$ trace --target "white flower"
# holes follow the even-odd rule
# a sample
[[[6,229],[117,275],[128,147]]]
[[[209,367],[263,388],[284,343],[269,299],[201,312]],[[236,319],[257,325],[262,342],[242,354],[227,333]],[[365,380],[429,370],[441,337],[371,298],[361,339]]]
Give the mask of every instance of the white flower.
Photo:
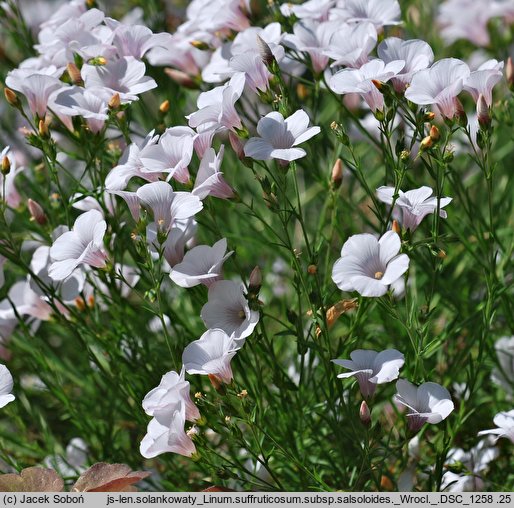
[[[144,171],[143,164],[140,159],[141,152],[144,148],[156,143],[159,137],[154,135],[154,131],[151,131],[140,144],[134,143],[130,144],[125,150],[117,166],[113,168],[107,176],[105,182],[106,189],[109,191],[125,189],[130,179],[135,176],[142,178],[148,181],[157,181],[160,175],[159,173],[155,173]]]
[[[112,44],[117,48],[118,56],[131,56],[139,60],[151,49],[157,47],[165,47],[169,40],[169,34],[165,33],[154,34],[148,27],[140,25],[131,25],[131,26],[116,22],[116,26],[113,33]]]
[[[499,62],[495,59],[491,59],[482,64],[476,71],[471,72],[469,76],[465,79],[463,88],[471,94],[474,100],[478,103],[479,96],[483,95],[488,106],[491,107],[492,103],[492,90],[497,83],[502,80],[503,76],[502,70],[504,66],[504,62]]]
[[[331,21],[325,22],[318,22],[310,19],[306,19],[295,24],[293,28],[294,34],[286,34],[283,38],[283,44],[297,51],[305,52],[309,54],[315,72],[321,72],[326,68],[329,58],[324,52],[329,46],[330,41],[334,33],[337,33],[340,28],[340,23]]]
[[[404,406],[410,411],[407,414],[409,429],[415,433],[426,423],[436,424],[442,421],[453,411],[454,407],[450,394],[446,389],[437,383],[429,382],[424,383],[418,387],[406,380],[401,379],[396,382],[397,393],[394,397],[395,401]]]
[[[46,113],[49,99],[51,94],[62,87],[64,84],[55,77],[34,72],[33,74],[23,76],[23,79],[19,78],[14,79],[14,74],[9,74],[6,79],[6,86],[23,94],[27,99],[32,115],[38,115],[39,118],[44,118]]]
[[[93,133],[98,133],[103,127],[105,122],[108,118],[108,106],[105,97],[102,98],[102,89],[96,91],[94,88],[86,89],[76,86],[65,88],[53,97],[51,103],[51,107],[56,113],[64,115],[73,116],[79,115],[86,119],[88,126]]]
[[[241,120],[235,108],[235,104],[241,96],[244,89],[245,81],[245,76],[241,73],[236,73],[225,85],[217,87],[209,91],[201,93],[198,98],[197,103],[198,110],[186,117],[189,121],[189,126],[193,128],[201,127],[201,130],[229,130],[234,131],[242,128]]]
[[[438,197],[432,197],[433,190],[428,187],[424,186],[420,188],[405,192],[399,190],[399,196],[395,203],[394,211],[401,222],[402,226],[413,231],[417,228],[426,215],[436,212],[438,207]],[[389,187],[383,186],[377,189],[377,196],[383,202],[389,205],[393,204],[394,187]],[[439,199],[439,215],[443,218],[447,218],[447,212],[442,209],[451,202],[452,198],[445,197]]]
[[[495,441],[503,437],[508,438],[514,445],[514,409],[507,412],[501,412],[495,415],[493,421],[498,428],[481,431],[477,435],[486,435],[490,434],[496,436]]]
[[[69,277],[62,281],[55,281],[49,275],[49,269],[52,263],[52,259],[50,253],[50,247],[44,245],[39,247],[34,251],[30,265],[30,267],[35,276],[45,284],[56,289],[64,303],[71,303],[78,297],[84,288],[85,280],[85,274],[79,270],[74,271]],[[41,298],[46,297],[45,293],[31,276],[29,276],[30,288]]]
[[[160,383],[157,387],[148,392],[142,402],[142,406],[147,415],[154,416],[155,412],[163,409],[167,406],[182,401],[185,406],[185,416],[187,420],[193,422],[200,418],[200,414],[198,408],[192,401],[190,397],[190,386],[189,382],[185,380],[185,369],[183,366],[179,375],[176,371],[171,371],[162,376]]]
[[[336,364],[352,370],[352,372],[344,373],[338,375],[339,378],[347,378],[353,376],[357,378],[362,395],[367,398],[373,396],[377,384],[386,383],[398,378],[399,374],[399,369],[404,365],[404,355],[395,349],[388,349],[378,353],[373,350],[365,350],[359,349],[354,351],[350,354],[351,360],[343,360],[335,359],[331,361]]]
[[[227,240],[224,238],[216,242],[212,247],[205,245],[199,245],[194,247],[186,253],[181,263],[175,265],[170,273],[170,277],[177,285],[187,288],[193,287],[199,284],[203,284],[208,287],[218,280],[222,279],[222,268],[225,261],[233,252],[226,253],[227,245]]]
[[[415,72],[428,68],[433,62],[434,58],[434,54],[429,44],[424,41],[415,39],[405,41],[395,37],[389,37],[380,43],[377,49],[378,57],[386,63],[397,60],[403,60],[405,65],[401,72],[391,79],[395,89],[402,94],[410,83]]]
[[[278,112],[272,112],[260,119],[257,125],[257,131],[260,136],[249,139],[244,148],[245,155],[256,160],[263,160],[278,159],[282,161],[292,161],[304,157],[306,154],[306,151],[296,146],[311,138],[320,132],[320,128],[316,126],[308,129],[309,118],[306,112],[302,110],[298,110],[292,115],[286,119]]]
[[[106,98],[118,93],[120,97],[121,103],[125,103],[138,100],[137,95],[143,93],[156,87],[157,85],[153,78],[145,76],[146,67],[144,63],[132,57],[124,57],[119,59],[110,61],[105,65],[102,66],[86,64],[82,66],[81,72],[86,88],[96,88],[104,89]]]
[[[143,185],[137,191],[137,196],[143,205],[152,212],[154,221],[147,226],[147,242],[158,249],[159,234],[165,235],[164,249],[164,257],[172,266],[182,260],[184,244],[181,240],[188,229],[189,220],[204,207],[201,200],[190,192],[174,192],[172,186],[165,182],[159,181]],[[177,250],[182,251],[181,255],[177,256]]]
[[[343,66],[358,68],[368,62],[368,55],[374,48],[376,44],[378,36],[375,26],[371,23],[364,23],[354,24],[340,24],[337,30],[332,35],[327,48],[325,49],[324,54],[334,60],[330,67]]]
[[[330,88],[337,94],[357,93],[361,95],[374,113],[377,110],[383,110],[384,104],[384,99],[382,95],[375,85],[373,81],[386,82],[393,77],[401,72],[404,67],[405,62],[401,60],[392,61],[386,64],[381,59],[376,59],[362,65],[359,69],[342,69],[331,77],[329,83]]]
[[[259,312],[250,309],[244,294],[244,286],[237,282],[226,280],[216,282],[210,286],[208,293],[208,301],[202,308],[201,313],[201,317],[208,328],[219,328],[238,340],[248,337],[253,331],[259,320]]]
[[[189,374],[194,374],[213,375],[222,382],[227,384],[231,382],[233,375],[230,363],[233,358],[241,346],[237,344],[235,340],[221,329],[209,329],[199,339],[192,342],[184,349],[182,359],[184,365],[186,370]]]
[[[345,14],[346,21],[362,23],[367,21],[372,23],[379,27],[390,25],[396,25],[400,23],[401,12],[398,0],[346,0],[343,4],[343,11]]]
[[[189,129],[181,127],[173,127],[166,130],[160,137],[158,143],[154,144],[149,144],[140,151],[139,158],[142,164],[142,171],[153,173],[169,173],[171,177],[182,183],[187,183],[189,180],[188,166],[191,161],[193,153],[194,140],[192,134]]]
[[[103,239],[107,225],[101,213],[97,210],[90,210],[77,218],[72,230],[61,235],[53,244],[50,250],[50,256],[54,262],[50,266],[48,273],[51,278],[55,280],[62,280],[69,276],[77,267],[83,264],[98,268],[103,268],[106,264],[107,255],[104,250],[103,245]]]
[[[394,231],[388,231],[379,240],[371,234],[362,234],[354,235],[347,240],[341,249],[341,256],[334,265],[332,273],[332,279],[339,288],[344,291],[357,291],[363,296],[378,297],[385,294],[389,286],[399,279],[407,271],[409,264],[409,257],[405,254],[399,254],[401,243],[399,236]]]
[[[453,58],[445,58],[435,63],[430,68],[419,71],[412,76],[411,84],[407,89],[405,93],[405,97],[412,102],[419,105],[436,105],[442,115],[449,119],[453,118],[456,112],[456,106],[455,99],[462,89],[465,81],[470,76],[470,70],[466,63],[460,60]]]
[[[499,385],[508,393],[513,393],[514,383],[514,336],[509,337],[503,337],[496,341],[495,348],[498,361],[498,366],[494,368],[492,375],[492,380]]]
[[[2,408],[15,399],[14,395],[10,393],[13,387],[13,379],[11,374],[5,365],[0,364],[0,408]]]
[[[143,457],[148,458],[153,458],[163,453],[170,452],[180,454],[190,458],[196,451],[196,447],[184,429],[186,417],[186,409],[183,401],[179,401],[174,404],[170,404],[161,410],[155,411],[154,417],[149,423],[147,429],[147,433],[140,444],[140,452]]]
[[[47,468],[55,469],[61,476],[66,477],[76,476],[79,473],[83,472],[87,469],[88,449],[87,445],[83,439],[77,437],[70,440],[70,441],[66,448],[64,457],[60,455],[51,455],[44,458],[43,463]]]
[[[224,145],[221,145],[217,155],[213,148],[208,148],[205,152],[201,160],[197,175],[195,181],[192,193],[203,200],[209,195],[223,199],[228,199],[234,196],[234,192],[224,179],[220,168],[224,153]]]
[[[300,19],[310,19],[323,21],[327,19],[331,8],[332,8],[335,2],[334,0],[308,0],[298,5],[292,4],[287,2],[283,3],[280,7],[281,12],[284,16],[288,17],[293,14]]]
[[[441,483],[441,491],[450,492],[474,492],[483,490],[484,486],[484,482],[480,475],[483,472],[488,468],[489,464],[499,456],[499,452],[498,448],[490,446],[489,440],[483,440],[467,452],[461,449],[451,449],[446,460],[446,467],[458,463],[462,464],[469,471],[465,474],[457,474],[449,470],[443,475]]]
[[[8,293],[9,299],[3,300],[0,306],[0,320],[8,321],[13,320],[17,321],[19,316],[29,316],[38,320],[49,320],[53,311],[52,307],[38,294],[32,290],[29,280],[22,280],[12,285]],[[62,309],[64,314],[66,309]]]

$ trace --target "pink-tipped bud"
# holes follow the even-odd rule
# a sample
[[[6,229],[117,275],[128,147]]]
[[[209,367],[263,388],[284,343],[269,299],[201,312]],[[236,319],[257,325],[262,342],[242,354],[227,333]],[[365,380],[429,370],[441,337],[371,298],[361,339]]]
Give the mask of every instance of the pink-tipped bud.
[[[360,420],[364,426],[369,427],[371,424],[371,413],[368,405],[366,401],[362,401],[359,411],[359,416]]]
[[[244,142],[234,133],[230,131],[229,134],[229,141],[230,143],[232,148],[236,154],[239,159],[242,160],[245,158],[244,149]]]
[[[506,79],[509,87],[511,91],[514,91],[514,64],[511,57],[510,56],[507,60],[506,69]]]
[[[486,128],[490,126],[491,122],[491,117],[490,110],[483,94],[480,94],[477,103],[477,117],[479,124],[482,128]]]
[[[40,204],[33,200],[29,198],[27,204],[27,206],[31,216],[31,219],[41,225],[45,225],[47,221],[47,217],[43,209]]]
[[[397,220],[393,220],[391,230],[399,235],[401,234],[401,228]]]
[[[337,159],[332,169],[331,176],[331,184],[334,189],[338,189],[341,186],[343,178],[343,164],[341,159]]]
[[[437,126],[433,125],[432,124],[429,134],[431,139],[435,142],[439,140],[440,138],[440,132]]]
[[[463,106],[461,102],[458,98],[455,98],[455,104],[456,108],[455,117],[460,126],[465,127],[466,127],[468,123],[468,119],[465,111]]]
[[[374,86],[381,92],[384,90],[385,84],[385,83],[379,80],[373,79],[371,80]]]
[[[181,86],[191,89],[198,89],[198,84],[195,80],[191,78],[191,76],[184,72],[176,69],[170,68],[165,68],[165,73],[175,82]]]

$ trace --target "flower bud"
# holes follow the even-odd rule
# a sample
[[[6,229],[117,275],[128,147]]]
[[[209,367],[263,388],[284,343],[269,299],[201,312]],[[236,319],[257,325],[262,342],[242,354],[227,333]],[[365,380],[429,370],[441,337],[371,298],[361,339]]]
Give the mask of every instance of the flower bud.
[[[208,374],[208,377],[214,389],[219,393],[223,395],[226,394],[226,390],[220,378],[217,376],[213,374]]]
[[[258,294],[262,285],[262,274],[260,269],[259,266],[255,266],[255,267],[252,271],[249,278],[249,292],[254,294]]]
[[[17,95],[14,91],[7,87],[5,87],[4,90],[4,95],[6,99],[7,102],[12,106],[16,108],[18,108],[21,106],[20,101]]]
[[[38,132],[41,137],[47,137],[49,133],[48,126],[47,122],[43,119],[40,119],[38,125]]]
[[[430,136],[426,136],[421,142],[420,145],[420,149],[421,151],[425,151],[433,147],[433,141],[431,137]]]
[[[110,99],[108,103],[108,107],[111,109],[117,109],[120,107],[121,103],[120,97],[119,93],[115,93]]]
[[[11,165],[10,159],[6,156],[5,155],[2,159],[1,164],[1,172],[4,176],[10,173]]]
[[[439,140],[440,138],[440,132],[436,125],[432,125],[429,134],[430,138],[435,142]]]
[[[75,63],[68,63],[66,67],[68,74],[69,75],[71,80],[75,85],[82,86],[84,85],[80,70],[79,69]]]
[[[77,308],[80,312],[83,312],[86,308],[86,304],[83,298],[81,297],[77,297],[75,300],[75,304]]]
[[[46,214],[40,204],[33,200],[29,198],[27,203],[28,209],[31,215],[31,219],[41,225],[46,224],[47,220]]]
[[[170,104],[169,100],[165,100],[160,104],[159,109],[160,113],[165,114],[169,111],[170,108]]]
[[[297,95],[300,100],[302,101],[306,100],[309,95],[309,90],[303,83],[299,83],[296,88]]]
[[[454,98],[455,102],[456,110],[455,116],[459,125],[462,127],[466,127],[468,124],[468,119],[465,111],[463,106],[461,102],[458,98]]]
[[[199,88],[197,83],[191,77],[191,76],[184,72],[176,69],[170,68],[165,68],[164,70],[167,75],[174,81],[179,85],[191,89],[195,89]]]
[[[397,220],[393,220],[391,230],[398,234],[399,236],[401,233],[401,228]]]
[[[103,66],[107,64],[107,60],[106,58],[102,56],[97,56],[99,57],[95,57],[88,60],[88,64],[96,66]]]
[[[334,121],[330,124],[330,127],[335,134],[336,136],[343,145],[348,146],[349,144],[349,138],[348,136],[341,125]]]
[[[514,65],[511,57],[510,56],[507,60],[506,69],[506,79],[510,90],[514,92]]]
[[[310,264],[307,269],[308,274],[311,275],[315,275],[317,272],[317,266],[314,264]]]
[[[192,40],[194,41],[190,41],[190,45],[197,49],[202,50],[206,50],[210,49],[209,45],[205,42],[198,40]]]
[[[341,186],[343,177],[343,164],[341,159],[337,159],[332,169],[331,176],[331,184],[333,189],[337,189]]]
[[[268,67],[272,65],[275,61],[275,58],[268,44],[258,35],[256,37],[259,54],[263,63]]]
[[[490,110],[483,94],[480,94],[477,103],[477,118],[480,126],[485,129],[491,125],[491,117]]]
[[[360,407],[359,412],[359,417],[361,422],[364,426],[369,427],[371,423],[371,413],[368,405],[366,401],[364,400],[363,400]]]
[[[452,149],[448,149],[444,152],[443,157],[443,161],[448,164],[452,162],[454,159],[454,153]]]
[[[423,120],[426,122],[432,121],[435,117],[435,113],[430,111],[426,111],[424,115]]]
[[[385,85],[385,83],[379,80],[373,79],[371,80],[374,86],[376,87],[378,91],[383,92]]]
[[[406,162],[408,161],[410,157],[410,153],[408,150],[404,149],[405,150],[402,150],[399,156],[399,157],[402,162]]]

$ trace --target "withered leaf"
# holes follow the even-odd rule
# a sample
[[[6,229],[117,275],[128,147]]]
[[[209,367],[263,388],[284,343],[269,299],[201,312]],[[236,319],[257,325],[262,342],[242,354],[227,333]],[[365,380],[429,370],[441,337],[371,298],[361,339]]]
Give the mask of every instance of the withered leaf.
[[[132,485],[149,476],[152,473],[143,471],[132,471],[128,465],[122,464],[109,464],[100,462],[93,465],[80,476],[72,488],[71,492],[121,492],[136,491],[138,490]]]
[[[0,475],[0,492],[62,492],[64,488],[64,483],[62,479],[54,470],[40,467],[30,467],[24,469],[18,474],[6,474]]]

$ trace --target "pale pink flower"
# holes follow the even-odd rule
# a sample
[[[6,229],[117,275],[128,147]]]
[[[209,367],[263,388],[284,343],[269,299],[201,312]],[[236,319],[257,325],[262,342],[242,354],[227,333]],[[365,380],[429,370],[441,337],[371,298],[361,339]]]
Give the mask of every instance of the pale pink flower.
[[[13,379],[11,373],[5,365],[0,364],[0,408],[4,407],[9,403],[15,400],[15,396],[11,393],[13,386]]]
[[[333,34],[329,42],[328,46],[323,53],[335,61],[330,66],[346,66],[354,68],[358,68],[368,62],[368,55],[374,48],[376,44],[378,35],[375,26],[371,23],[363,23],[355,24],[340,24],[339,28]]]
[[[399,254],[401,243],[400,237],[394,231],[388,231],[379,240],[373,235],[365,233],[351,236],[342,247],[341,256],[333,266],[332,277],[335,284],[343,291],[356,291],[363,296],[370,297],[379,297],[385,294],[389,286],[399,279],[407,270],[409,266],[409,257],[405,254]]]
[[[437,383],[429,382],[424,383],[418,387],[405,379],[401,379],[396,382],[397,393],[394,397],[394,401],[408,408],[407,416],[409,429],[413,432],[418,432],[425,423],[437,424],[446,418],[455,408],[448,390]]]
[[[125,189],[130,179],[135,176],[142,178],[148,181],[157,181],[160,175],[157,173],[148,172],[143,170],[143,164],[140,158],[141,151],[145,148],[156,143],[159,137],[154,135],[152,130],[140,144],[133,143],[126,148],[117,166],[113,168],[107,176],[105,182],[106,189],[110,191]]]
[[[476,71],[472,71],[469,76],[465,79],[463,88],[471,94],[474,100],[478,103],[479,96],[483,95],[488,107],[491,107],[492,103],[492,93],[494,86],[502,80],[503,76],[502,70],[504,66],[504,62],[499,62],[495,59],[491,59],[482,64]]]
[[[140,60],[145,56],[147,52],[156,47],[165,47],[169,40],[169,34],[165,33],[154,34],[148,27],[140,25],[127,25],[120,23],[116,23],[111,43],[117,50],[119,57],[130,56]]]
[[[345,0],[342,4],[342,9],[346,22],[370,22],[379,28],[385,26],[401,24],[401,11],[400,6],[397,0]]]
[[[351,372],[339,374],[337,378],[347,378],[353,376],[357,378],[362,396],[367,398],[372,397],[376,389],[376,385],[388,382],[398,378],[399,374],[399,369],[404,365],[404,355],[395,349],[388,349],[378,353],[373,350],[367,350],[359,349],[354,351],[350,354],[351,360],[344,360],[334,359],[332,362],[347,369],[351,369]]]
[[[81,72],[86,88],[104,89],[105,97],[109,98],[118,92],[121,102],[125,103],[138,100],[138,95],[154,88],[158,85],[151,77],[145,76],[146,67],[144,63],[132,57],[124,57],[119,59],[110,61],[105,65],[102,66],[86,64],[82,66]]]
[[[320,21],[324,21],[328,19],[331,8],[335,5],[335,0],[308,0],[298,5],[286,2],[280,6],[281,13],[285,16],[289,17],[293,14],[300,19],[310,19]]]
[[[399,196],[395,203],[394,213],[395,217],[399,219],[404,228],[414,231],[428,214],[436,213],[438,208],[440,217],[447,218],[447,212],[442,209],[451,202],[452,198],[445,197],[443,198],[432,197],[433,191],[430,187],[422,186],[424,187],[405,192],[398,190]],[[389,205],[393,204],[394,187],[388,187],[384,186],[377,189],[377,197],[383,202]]]
[[[318,22],[310,19],[306,19],[295,24],[293,28],[293,34],[285,34],[283,38],[283,44],[297,51],[308,53],[311,59],[314,72],[322,72],[327,66],[329,57],[323,52],[329,48],[331,39],[334,34],[341,30],[341,23],[332,21]],[[338,51],[335,47],[333,51]]]
[[[101,131],[105,122],[108,118],[108,106],[106,98],[103,95],[103,89],[95,90],[94,88],[86,89],[76,86],[71,87],[66,87],[52,98],[50,106],[56,113],[69,116],[82,116],[87,122],[88,127],[93,133],[97,133]]]
[[[217,155],[212,147],[207,150],[201,160],[199,169],[195,179],[194,187],[192,193],[197,196],[202,200],[209,196],[217,197],[221,199],[229,199],[234,196],[234,192],[224,179],[220,167],[223,159],[224,151],[224,145],[221,145]]]
[[[386,63],[397,60],[403,60],[405,65],[401,72],[390,79],[393,84],[396,91],[403,93],[411,81],[412,77],[416,72],[427,68],[432,65],[434,58],[434,54],[429,44],[424,41],[415,39],[405,41],[395,37],[389,37],[381,42],[377,49],[378,57]]]
[[[188,116],[189,124],[192,128],[202,127],[202,129],[217,130],[223,130],[227,129],[233,131],[242,128],[241,120],[235,108],[235,104],[241,96],[244,88],[245,82],[244,75],[238,73],[233,76],[227,84],[217,87],[207,92],[201,93],[198,98],[197,103],[198,110]]]
[[[49,99],[53,92],[63,87],[63,83],[53,76],[42,74],[34,73],[27,76],[23,80],[13,79],[8,75],[6,79],[6,86],[23,94],[26,98],[32,115],[38,115],[41,119],[45,116]]]
[[[208,301],[202,308],[201,313],[201,317],[207,327],[211,329],[216,328],[220,328],[239,342],[249,336],[253,331],[259,320],[259,311],[251,310],[245,296],[243,284],[228,280],[222,280],[216,282],[210,286],[208,293]]]
[[[18,316],[29,316],[38,320],[46,321],[50,319],[53,311],[52,307],[38,294],[32,290],[30,281],[28,279],[14,283],[8,291],[9,300],[3,300],[0,309],[0,321],[6,321],[13,320],[17,321]]]
[[[386,82],[393,77],[399,74],[404,67],[405,62],[401,60],[392,61],[386,64],[381,60],[375,59],[361,66],[360,69],[343,69],[332,76],[329,82],[330,88],[337,94],[357,93],[361,95],[372,111],[383,110],[384,106],[384,98],[373,82],[373,81]]]
[[[189,288],[201,284],[209,287],[215,282],[223,278],[222,273],[222,268],[224,263],[233,252],[233,251],[226,253],[227,247],[227,240],[224,238],[216,242],[212,247],[205,245],[199,245],[194,247],[186,253],[181,263],[176,264],[173,268],[170,274],[171,280],[181,287]]]
[[[233,56],[229,61],[230,67],[232,71],[231,74],[235,74],[239,73],[243,75],[245,80],[245,87],[253,93],[264,92],[269,88],[269,79],[273,76],[268,70],[261,57],[258,53],[244,53]]]
[[[174,404],[179,401],[183,402],[185,406],[185,416],[187,420],[193,422],[200,418],[200,414],[198,409],[191,399],[190,394],[190,383],[185,380],[185,369],[183,366],[179,375],[176,371],[171,371],[162,376],[160,383],[158,386],[147,393],[142,402],[142,406],[145,412],[150,416],[154,416],[155,412],[163,409],[170,404]]]
[[[286,119],[278,112],[272,112],[260,119],[257,125],[257,132],[260,137],[250,138],[244,148],[245,155],[256,160],[263,160],[278,159],[282,161],[292,161],[306,156],[306,151],[296,146],[308,140],[320,132],[320,128],[316,126],[308,128],[309,118],[307,114],[304,110],[299,110]]]
[[[224,331],[220,329],[209,329],[199,339],[192,342],[184,349],[182,360],[186,370],[190,374],[215,375],[221,382],[229,384],[232,381],[233,375],[230,362],[240,348],[236,341]]]
[[[168,263],[172,266],[182,260],[185,243],[191,236],[191,218],[203,208],[201,200],[189,192],[174,192],[171,186],[165,182],[159,181],[144,185],[137,190],[137,195],[142,205],[151,210],[154,220],[147,227],[147,242],[157,250],[162,239],[161,235],[164,235],[164,256]]]
[[[494,345],[497,358],[497,366],[493,369],[492,376],[493,381],[504,389],[509,394],[513,392],[514,382],[514,336],[505,336],[497,340]]]
[[[503,437],[509,439],[514,445],[514,409],[507,412],[501,412],[496,414],[493,420],[497,428],[492,429],[488,430],[480,431],[477,435],[491,435],[495,436],[496,441]]]
[[[48,272],[50,277],[55,280],[62,280],[69,276],[77,267],[83,264],[98,268],[103,268],[106,264],[107,255],[103,246],[103,240],[107,226],[102,214],[96,210],[91,210],[79,216],[75,222],[72,230],[61,235],[53,244],[50,251],[50,255],[53,261]]]
[[[461,91],[464,85],[465,80],[470,76],[470,70],[466,63],[460,60],[453,58],[447,58],[438,61],[428,69],[418,71],[412,78],[410,87],[405,91],[405,97],[412,102],[419,105],[436,105],[443,116],[450,119],[454,117],[457,108],[455,99]]]
[[[186,417],[186,408],[183,401],[179,401],[174,404],[170,404],[163,409],[154,412],[154,417],[149,423],[147,429],[147,433],[140,444],[140,452],[142,456],[148,459],[167,452],[176,453],[190,458],[196,451],[196,447],[184,429]]]
[[[160,137],[157,143],[148,145],[141,150],[139,154],[139,159],[142,164],[142,172],[157,173],[169,173],[169,177],[172,177],[183,184],[189,182],[189,175],[188,166],[191,160],[193,154],[194,138],[187,128],[181,127],[173,127],[167,129]]]

